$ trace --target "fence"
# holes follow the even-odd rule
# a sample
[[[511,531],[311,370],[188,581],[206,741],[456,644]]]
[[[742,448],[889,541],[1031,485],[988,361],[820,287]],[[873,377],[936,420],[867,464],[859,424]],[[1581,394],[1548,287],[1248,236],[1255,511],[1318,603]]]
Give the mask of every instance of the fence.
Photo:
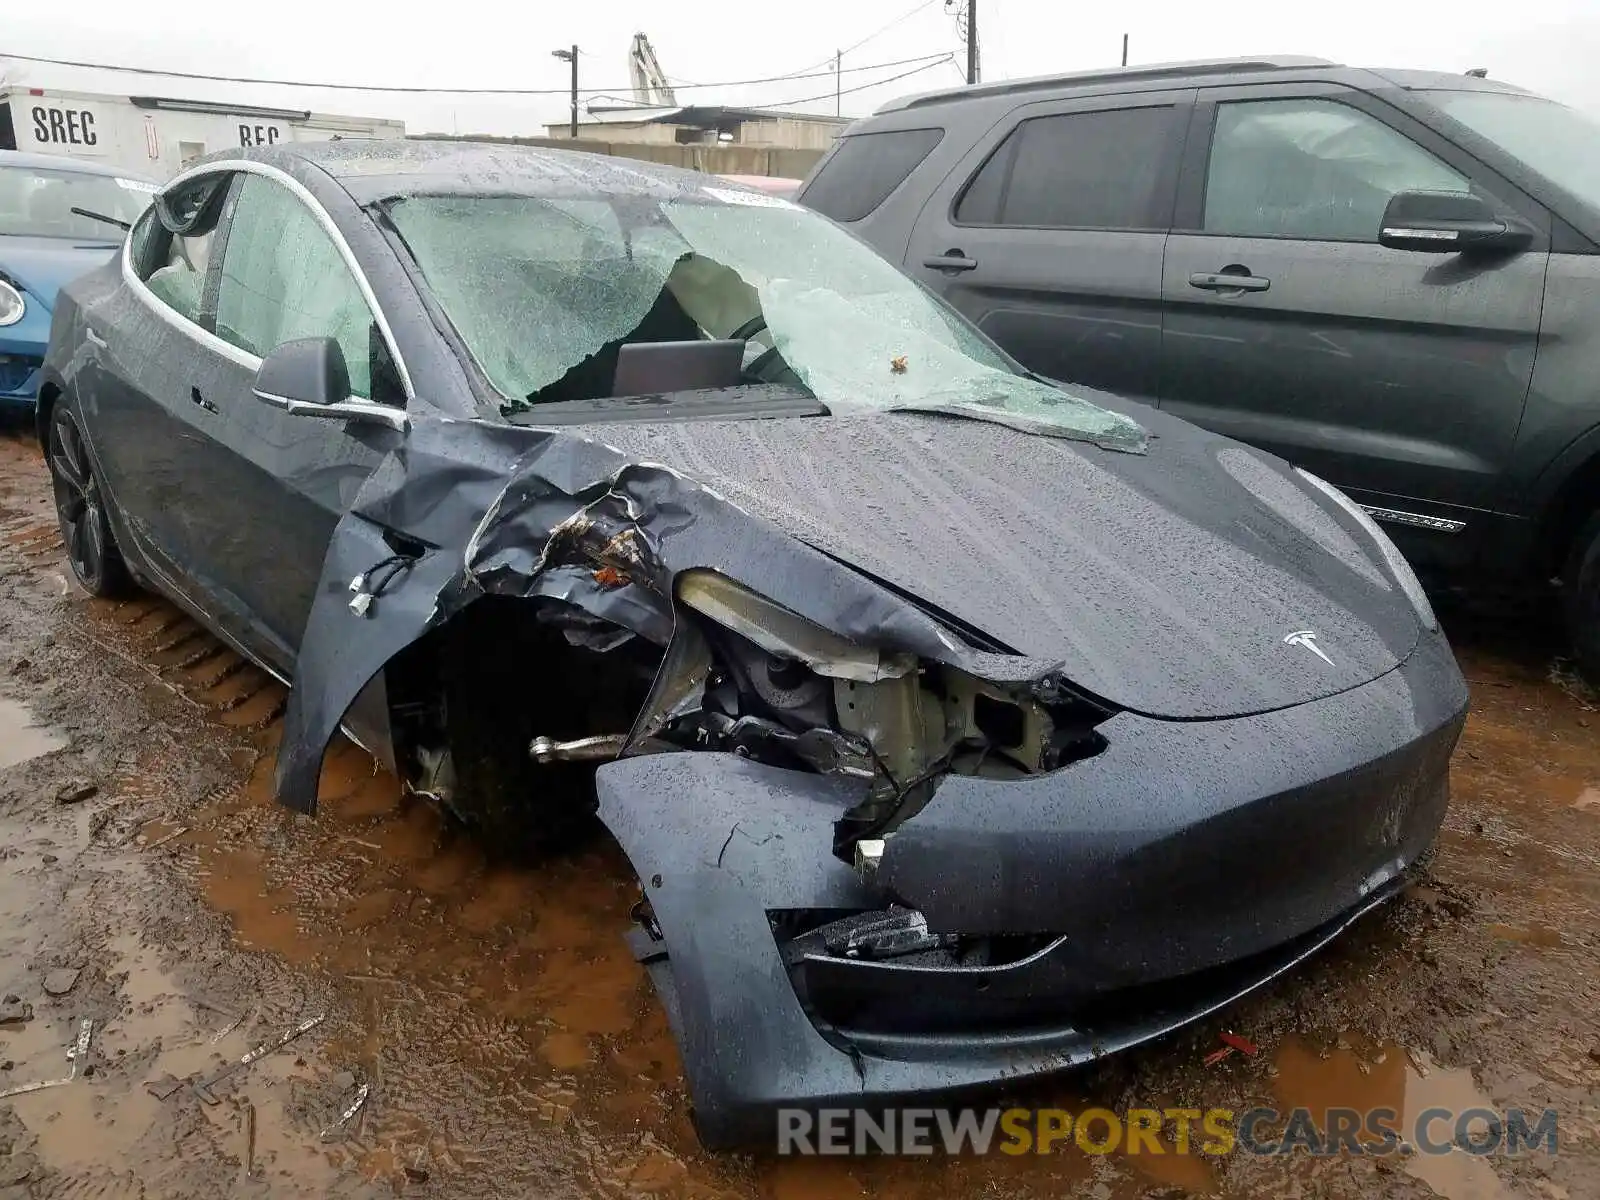
[[[427,134],[428,140],[453,140],[550,147],[645,160],[715,174],[732,174],[802,179],[822,155],[824,151],[735,145],[650,144],[544,137],[499,137],[483,135],[453,137],[448,135]]]

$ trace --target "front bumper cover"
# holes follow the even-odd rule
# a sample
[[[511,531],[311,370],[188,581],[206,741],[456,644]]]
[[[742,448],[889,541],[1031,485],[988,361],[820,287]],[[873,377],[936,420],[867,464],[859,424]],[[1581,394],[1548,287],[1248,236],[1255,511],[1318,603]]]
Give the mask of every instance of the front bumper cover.
[[[654,921],[633,936],[680,1044],[701,1137],[711,1146],[773,1141],[780,1108],[864,1108],[1044,1075],[1147,1041],[1210,1012],[1281,974],[1401,888],[1404,871],[1435,839],[1448,798],[1448,761],[1466,715],[1466,688],[1442,638],[1426,637],[1402,666],[1367,684],[1310,705],[1220,722],[1163,722],[1124,713],[1101,726],[1108,749],[1052,774],[1018,782],[947,776],[933,800],[893,834],[871,887],[830,853],[834,822],[856,797],[843,783],[718,755],[691,752],[619,760],[598,770],[600,812],[642,879]],[[839,914],[884,908],[889,899],[919,909],[939,933],[1040,937],[1043,949],[1000,967],[973,971],[818,958],[803,1002],[774,931],[785,909]]]

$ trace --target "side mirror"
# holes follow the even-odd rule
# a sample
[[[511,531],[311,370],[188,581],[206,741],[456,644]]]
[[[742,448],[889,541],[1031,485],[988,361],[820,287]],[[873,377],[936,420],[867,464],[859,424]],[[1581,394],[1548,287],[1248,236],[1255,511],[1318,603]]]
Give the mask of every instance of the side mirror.
[[[409,429],[405,410],[352,396],[347,364],[339,343],[333,338],[321,337],[288,341],[274,348],[260,363],[253,386],[254,395],[263,402],[296,416],[377,424],[402,433]]]
[[[1514,252],[1524,249],[1532,242],[1533,230],[1518,219],[1498,216],[1481,197],[1468,193],[1452,192],[1405,191],[1393,194],[1386,207],[1379,233],[1380,244],[1395,249],[1437,253],[1458,253],[1476,251]]]
[[[319,405],[336,404],[350,399],[350,385],[347,365],[341,347],[334,338],[321,337],[288,341],[274,348],[261,362],[253,387],[254,395],[268,403],[284,409],[291,402]]]

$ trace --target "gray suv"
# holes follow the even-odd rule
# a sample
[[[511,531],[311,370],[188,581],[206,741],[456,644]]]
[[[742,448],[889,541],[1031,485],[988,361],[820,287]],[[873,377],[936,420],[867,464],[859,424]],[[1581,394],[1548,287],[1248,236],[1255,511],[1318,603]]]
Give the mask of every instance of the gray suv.
[[[1042,375],[1135,398],[1281,455],[1339,485],[1384,523],[1417,566],[1479,583],[1561,579],[1573,641],[1584,667],[1600,675],[1600,124],[1563,105],[1482,77],[1347,68],[1315,59],[1277,58],[1177,64],[986,84],[905,98],[850,126],[804,184],[799,200],[844,224],[944,296],[1026,366]]]

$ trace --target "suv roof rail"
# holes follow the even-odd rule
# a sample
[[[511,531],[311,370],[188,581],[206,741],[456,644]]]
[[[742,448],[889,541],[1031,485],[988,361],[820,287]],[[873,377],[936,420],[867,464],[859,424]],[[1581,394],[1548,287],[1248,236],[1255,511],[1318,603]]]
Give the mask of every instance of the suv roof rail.
[[[879,114],[961,99],[1013,94],[1065,86],[1269,71],[1335,67],[1340,64],[1314,57],[1285,55],[1196,60],[1056,74],[972,85],[965,85],[917,94],[887,102],[874,111]]]

